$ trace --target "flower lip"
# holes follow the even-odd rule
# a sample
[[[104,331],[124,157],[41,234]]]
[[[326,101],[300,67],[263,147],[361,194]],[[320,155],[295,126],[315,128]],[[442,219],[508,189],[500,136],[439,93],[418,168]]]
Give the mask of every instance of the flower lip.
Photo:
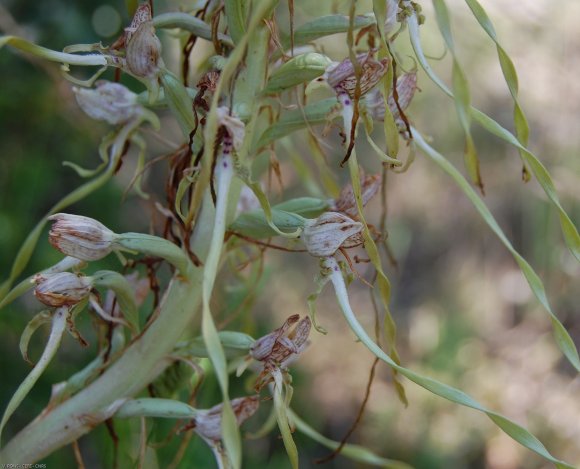
[[[52,226],[49,232],[49,241],[51,245],[63,253],[69,256],[86,261],[92,261],[101,259],[110,253],[113,249],[114,241],[116,237],[115,233],[99,222],[91,218],[77,215],[60,213],[50,216],[48,219],[55,222]]]
[[[92,281],[89,277],[81,276],[68,272],[63,272],[54,274],[37,274],[31,281],[37,285],[33,293],[37,299],[46,305],[54,307],[67,306],[71,306],[77,304],[89,295],[92,287]]]

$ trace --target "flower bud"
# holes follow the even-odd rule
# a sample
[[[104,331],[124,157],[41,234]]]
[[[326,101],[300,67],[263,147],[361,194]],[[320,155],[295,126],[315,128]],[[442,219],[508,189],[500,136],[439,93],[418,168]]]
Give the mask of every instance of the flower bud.
[[[92,287],[92,278],[81,276],[68,272],[62,272],[54,274],[37,274],[31,281],[37,285],[34,291],[34,294],[38,300],[46,305],[55,307],[75,305],[88,296]]]
[[[337,94],[348,94],[352,99],[354,96],[357,80],[354,66],[349,57],[339,63],[331,65],[326,71],[327,81],[330,86],[336,90]],[[361,95],[364,95],[376,85],[387,71],[389,60],[385,58],[379,61],[373,58],[370,53],[359,54],[356,58],[358,63],[361,68],[360,83],[360,89]]]
[[[159,71],[159,64],[161,52],[161,43],[159,39],[155,34],[155,29],[151,21],[147,21],[140,24],[130,38],[126,46],[126,63],[130,72],[137,77],[144,78],[151,78],[157,75]]]
[[[72,87],[78,103],[82,110],[93,119],[106,121],[110,124],[121,124],[140,114],[142,108],[137,103],[137,95],[121,84],[102,80],[96,82],[95,89],[82,88]]]
[[[395,29],[397,25],[397,17],[399,9],[398,2],[397,0],[386,0],[386,16],[384,26],[384,31],[385,35],[389,35]]]
[[[222,438],[222,431],[221,427],[223,404],[219,404],[209,409],[200,411],[193,420],[192,425],[195,432],[203,438],[212,442],[219,442]],[[240,425],[257,411],[259,404],[259,396],[247,396],[249,397],[237,398],[230,401],[233,409],[237,424]]]
[[[303,243],[310,254],[317,257],[325,257],[332,256],[341,246],[344,241],[353,235],[360,232],[364,228],[362,224],[353,220],[344,214],[336,212],[327,212],[320,215],[316,220],[309,220],[304,229],[302,236]]]
[[[69,256],[86,261],[92,261],[101,259],[107,255],[112,251],[114,241],[116,237],[115,233],[96,220],[87,217],[68,214],[61,213],[49,216],[49,220],[55,221],[49,233],[49,241],[56,249]]]

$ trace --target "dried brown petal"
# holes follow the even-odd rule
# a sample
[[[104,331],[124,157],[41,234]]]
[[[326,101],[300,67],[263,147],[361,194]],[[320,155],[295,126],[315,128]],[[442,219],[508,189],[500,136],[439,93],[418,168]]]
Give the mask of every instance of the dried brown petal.
[[[263,367],[262,371],[258,377],[254,389],[258,392],[267,384],[272,380],[272,374],[280,371],[281,368],[286,368],[306,348],[311,328],[311,322],[308,316],[299,321],[299,315],[293,315],[288,318],[282,327],[263,337],[257,341],[251,352],[251,356],[257,360],[263,362]],[[294,329],[288,333],[288,331],[295,322],[299,322]]]
[[[250,350],[250,355],[255,359],[259,361],[267,359],[270,355],[275,344],[290,328],[294,324],[299,321],[300,316],[296,314],[289,317],[283,325],[283,326],[264,336],[257,340],[252,346]]]
[[[130,40],[132,35],[136,32],[140,25],[144,23],[152,20],[152,14],[150,6],[148,2],[140,4],[136,10],[131,23],[129,27],[125,28],[126,38],[127,43]]]
[[[306,248],[310,254],[316,257],[327,257],[333,255],[347,238],[361,231],[363,227],[361,223],[353,220],[344,214],[336,212],[325,212],[316,219],[308,221],[302,234],[302,240]]]
[[[221,427],[223,404],[219,404],[205,411],[200,411],[198,415],[193,420],[192,424],[195,432],[203,438],[218,443],[222,438],[222,434]],[[233,399],[231,402],[238,426],[240,425],[256,412],[259,406],[259,396],[251,396],[247,397]]]
[[[354,97],[357,79],[355,72],[355,68],[350,59],[351,58],[347,58],[340,63],[331,65],[327,71],[327,80],[329,85],[339,94],[347,93],[352,99]],[[357,55],[357,60],[361,68],[360,85],[361,96],[365,94],[369,91],[377,84],[387,71],[389,60],[385,58],[379,61],[373,58],[370,52]]]
[[[358,212],[353,188],[351,184],[349,184],[343,188],[339,196],[334,203],[333,209],[346,215],[354,219],[358,219]],[[364,207],[378,191],[381,185],[381,179],[380,175],[361,175],[360,181],[361,189],[362,203]]]
[[[401,109],[404,110],[409,106],[417,89],[417,76],[416,72],[412,72],[403,74],[397,78],[397,90],[398,102]],[[370,92],[365,99],[367,109],[372,117],[377,120],[384,120],[385,110],[385,105],[383,97],[378,89]],[[395,101],[393,94],[390,93],[387,100],[390,111],[397,125],[400,129],[404,129],[405,125],[400,115],[399,109]]]

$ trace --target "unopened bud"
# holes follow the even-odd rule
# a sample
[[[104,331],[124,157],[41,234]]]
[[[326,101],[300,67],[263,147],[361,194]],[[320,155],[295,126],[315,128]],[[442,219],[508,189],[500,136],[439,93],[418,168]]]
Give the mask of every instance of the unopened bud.
[[[310,220],[306,225],[302,235],[302,239],[308,252],[315,257],[325,257],[332,256],[341,246],[344,241],[353,235],[361,231],[363,227],[362,224],[353,220],[344,214],[336,212],[326,212],[314,220]]]
[[[69,256],[86,261],[92,261],[101,259],[107,255],[112,251],[114,241],[116,237],[115,233],[99,222],[91,218],[75,215],[61,213],[50,216],[48,220],[55,221],[49,233],[49,241],[56,249]]]
[[[159,71],[159,64],[161,53],[161,42],[155,33],[155,29],[151,21],[146,21],[138,26],[136,30],[131,36],[126,46],[126,61],[129,71],[137,77],[146,78],[150,78],[156,76]]]
[[[81,88],[73,87],[73,92],[75,93],[77,101],[82,110],[93,119],[106,121],[110,124],[120,124],[128,121],[139,114],[143,110],[137,103],[137,95],[121,84],[102,80],[96,82],[96,89]]]
[[[203,438],[212,442],[219,442],[222,438],[222,430],[221,428],[223,404],[219,404],[209,409],[200,411],[193,420],[192,425],[195,432]],[[238,398],[231,400],[231,405],[233,409],[237,424],[240,425],[257,411],[259,404],[259,396],[250,396],[248,397]]]
[[[397,17],[399,9],[398,2],[397,0],[386,0],[386,16],[384,26],[384,30],[385,36],[392,32],[396,28],[397,24]]]
[[[37,299],[46,305],[55,307],[75,305],[88,296],[92,287],[92,279],[89,277],[79,276],[73,273],[67,272],[52,274],[39,274],[33,277],[32,282],[37,284],[34,293]]]
[[[354,66],[349,57],[339,63],[331,65],[326,72],[328,84],[336,90],[337,94],[347,94],[353,99],[356,87],[357,79]],[[385,59],[377,60],[373,58],[370,53],[359,54],[356,58],[361,70],[360,79],[360,90],[361,96],[365,94],[377,84],[387,71],[389,60]]]

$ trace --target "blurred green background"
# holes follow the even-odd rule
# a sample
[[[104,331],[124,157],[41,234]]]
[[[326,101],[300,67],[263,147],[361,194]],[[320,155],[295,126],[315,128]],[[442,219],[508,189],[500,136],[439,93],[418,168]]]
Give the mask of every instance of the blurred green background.
[[[388,176],[389,236],[399,267],[387,267],[393,283],[393,311],[399,327],[399,346],[404,365],[464,390],[489,406],[531,429],[556,457],[580,465],[580,380],[555,347],[549,323],[512,258],[479,217],[462,193],[431,162],[419,155],[408,173]],[[93,168],[99,163],[97,145],[108,128],[82,115],[56,64],[46,64],[3,48],[0,53],[0,274],[5,279],[21,241],[52,204],[80,183],[80,179],[62,160]],[[577,33],[578,1],[527,0],[522,2],[482,1],[520,75],[521,101],[532,127],[530,146],[551,172],[565,208],[578,227],[580,191],[580,37]],[[395,397],[387,369],[380,364],[364,419],[350,441],[364,445],[389,458],[405,460],[417,468],[477,468],[506,469],[551,467],[519,446],[481,415],[450,404],[407,382],[410,405],[405,409]],[[485,200],[509,238],[542,277],[554,310],[579,345],[580,268],[563,243],[557,216],[537,182],[521,183],[521,164],[516,151],[474,125],[486,190]],[[294,367],[294,408],[324,435],[340,440],[352,423],[364,394],[372,359],[344,324],[329,288],[319,299],[319,320],[330,333],[325,336],[313,333],[311,345]],[[113,42],[127,20],[122,1],[0,1],[0,32],[24,36],[56,51],[71,43]],[[492,45],[461,0],[448,0],[460,57],[470,80],[474,104],[511,130],[512,105]],[[307,312],[306,296],[314,290],[312,281],[318,265],[307,256],[269,253],[265,287],[253,310],[255,336],[279,326],[288,315]],[[420,90],[408,113],[418,129],[433,138],[433,145],[462,169],[463,140],[451,101],[420,73]],[[132,195],[123,200],[123,191],[132,175],[132,160],[128,158],[117,179],[68,211],[97,218],[115,230],[147,231],[151,206]],[[0,400],[5,404],[29,370],[18,352],[18,339],[27,322],[41,309],[31,294],[0,312]],[[68,336],[56,359],[10,422],[4,438],[16,432],[45,408],[52,384],[63,380],[90,360],[97,344],[84,350]],[[289,468],[277,430],[270,437],[248,442],[245,467]],[[87,468],[112,467],[112,442],[103,425],[79,442]],[[445,52],[428,1],[423,4],[428,21],[422,30],[425,52],[438,58]],[[372,329],[372,309],[367,289],[357,281],[350,287],[355,308],[364,323]],[[212,456],[196,437],[179,467],[213,467]],[[26,274],[37,272],[61,259],[42,237]],[[313,460],[328,451],[297,433],[302,467],[315,467]],[[288,193],[297,194],[299,183],[286,150],[278,153]],[[66,447],[43,461],[50,467],[75,467],[72,449]],[[323,42],[325,51],[336,60],[344,53],[343,36],[334,36]],[[210,377],[198,401],[201,406],[213,405],[220,399]],[[333,7],[296,2],[296,24],[314,12]],[[362,143],[358,158],[370,173],[379,169],[374,156]],[[40,355],[48,331],[44,330],[31,341],[31,357]],[[432,63],[439,74],[449,82],[450,57]],[[340,456],[323,467],[343,468],[362,467]],[[176,443],[160,451],[160,467],[167,466]],[[376,224],[381,204],[374,200],[366,210]],[[166,151],[159,142],[150,141],[150,158]],[[335,144],[331,167],[338,172],[340,145]],[[90,318],[84,318],[78,325],[90,340]],[[155,3],[157,11],[177,9],[178,3]],[[347,12],[347,2],[332,2],[338,11]],[[133,424],[116,424],[120,436]],[[158,423],[155,430],[168,430],[168,424]],[[360,11],[369,11],[368,3],[360,2]],[[259,427],[258,416],[247,427]],[[170,135],[179,135],[164,122]],[[155,187],[155,174],[146,182]],[[364,274],[365,264],[356,266]]]

